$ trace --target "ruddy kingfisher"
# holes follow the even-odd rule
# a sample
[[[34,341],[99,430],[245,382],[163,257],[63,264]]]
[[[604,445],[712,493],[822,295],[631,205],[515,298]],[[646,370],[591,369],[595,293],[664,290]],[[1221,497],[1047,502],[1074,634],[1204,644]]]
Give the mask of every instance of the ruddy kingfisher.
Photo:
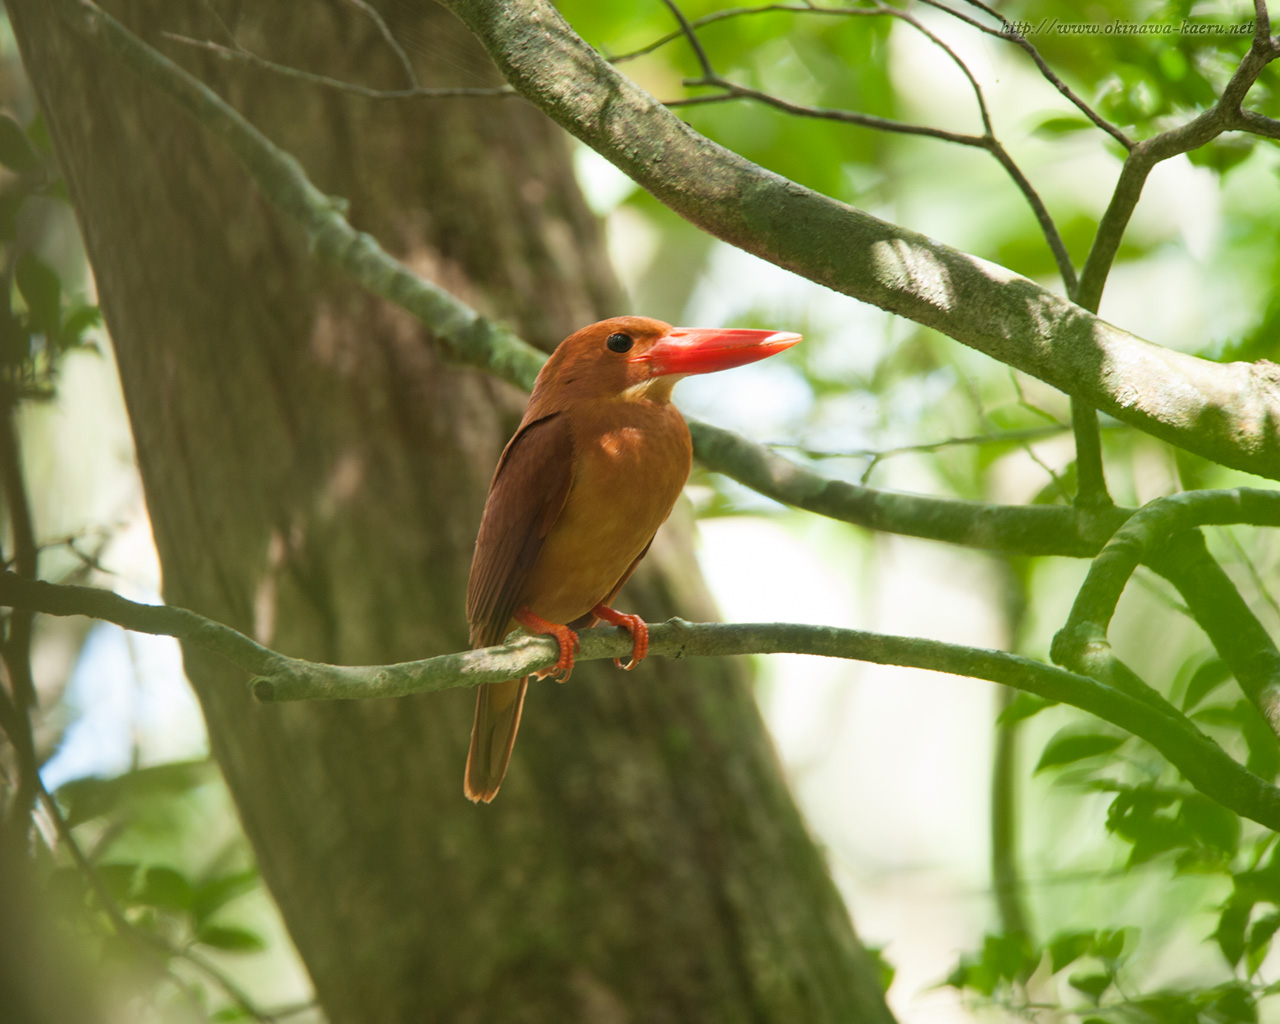
[[[692,452],[688,426],[670,401],[673,385],[684,376],[738,367],[782,351],[802,340],[799,334],[746,329],[676,328],[655,319],[624,315],[587,326],[563,340],[541,369],[519,427],[503,451],[490,486],[471,566],[466,606],[472,647],[496,646],[515,627],[556,638],[560,655],[553,668],[538,674],[566,681],[579,644],[576,631],[602,621],[627,628],[633,639],[632,656],[623,669],[633,669],[647,654],[648,630],[641,617],[613,610],[612,601],[648,550],[659,526],[667,519],[690,473]],[[480,686],[464,782],[465,795],[473,801],[491,802],[504,778],[513,749],[529,677]]]

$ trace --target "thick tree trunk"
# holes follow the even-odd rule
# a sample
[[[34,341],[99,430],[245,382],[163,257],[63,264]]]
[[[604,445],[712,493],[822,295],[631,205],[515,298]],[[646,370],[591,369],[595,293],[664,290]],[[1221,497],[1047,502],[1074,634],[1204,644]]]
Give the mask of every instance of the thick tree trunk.
[[[888,1018],[867,959],[787,793],[742,674],[732,664],[653,662],[632,676],[585,666],[568,686],[534,686],[509,778],[494,806],[472,807],[460,792],[474,694],[380,702],[259,707],[236,672],[191,649],[186,666],[204,708],[212,743],[268,882],[332,1021],[844,1021]],[[301,236],[268,208],[217,141],[62,24],[45,0],[10,0],[9,9],[80,218],[121,370],[169,599],[245,630],[291,655],[359,664],[421,657],[466,647],[461,596],[489,474],[522,398],[478,373],[443,366],[419,324],[312,263]],[[351,200],[351,218],[420,271],[544,345],[620,308],[596,226],[576,192],[560,132],[520,100],[370,102],[204,57],[162,39],[162,31],[222,39],[204,4],[129,0],[111,11],[214,85],[305,166],[321,188]],[[399,86],[393,53],[348,4],[216,4],[247,45],[292,65],[363,83]],[[400,38],[421,41],[420,72],[427,83],[494,81],[494,73],[463,27],[440,8],[386,5]],[[674,525],[622,602],[651,617],[708,614],[684,527]]]

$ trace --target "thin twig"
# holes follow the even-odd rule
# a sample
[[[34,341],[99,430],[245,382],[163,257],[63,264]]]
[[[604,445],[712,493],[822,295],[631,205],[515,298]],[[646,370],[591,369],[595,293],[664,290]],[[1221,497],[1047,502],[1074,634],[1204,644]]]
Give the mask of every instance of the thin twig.
[[[249,65],[309,84],[321,86],[364,98],[383,100],[400,100],[426,98],[505,97],[517,95],[509,85],[497,87],[425,87],[417,85],[402,89],[378,89],[307,71],[264,58],[239,46],[230,47],[208,40],[200,40],[169,32],[163,32],[164,37],[178,43],[207,51],[225,59],[236,60]]]
[[[922,125],[918,125],[846,110],[803,105],[715,76],[705,78],[684,80],[685,87],[714,87],[723,90],[719,94],[662,101],[667,107],[678,107],[743,99],[750,99],[797,116],[853,124],[878,130],[928,137],[976,148],[987,149],[988,145],[984,137]]]
[[[1053,72],[1034,45],[1020,33],[1000,14],[981,0],[964,0],[971,5],[978,8],[1001,23],[1001,30],[996,30],[936,0],[920,0],[928,5],[945,12],[990,35],[1010,41],[1022,49],[1030,56],[1045,79],[1100,129],[1108,133],[1127,150],[1132,150],[1134,143],[1124,132],[1097,113]]]
[[[1070,298],[1078,289],[1077,275],[1064,241],[1045,205],[1036,190],[994,135],[989,134],[987,149],[1007,172],[1031,207],[1056,263],[1065,290]]]
[[[401,66],[411,87],[416,90],[420,88],[414,67],[408,55],[379,12],[364,0],[344,0],[349,4],[366,15],[374,25],[397,59]]]
[[[690,21],[690,25],[694,30],[722,20],[765,13],[781,12],[844,16],[877,16],[881,12],[872,8],[829,8],[807,3],[772,3],[751,7],[726,8],[699,17]],[[618,55],[612,55],[607,59],[615,65],[636,59],[652,53],[685,35],[682,28],[671,32],[640,48]]]
[[[9,683],[9,693],[0,684],[0,725],[8,737],[17,759],[18,781],[5,814],[5,823],[11,827],[15,842],[27,833],[27,824],[39,790],[38,764],[36,759],[31,713],[38,703],[31,660],[33,613],[29,610],[15,608],[5,624],[0,653]],[[37,578],[39,549],[36,541],[34,521],[22,466],[22,456],[16,422],[18,399],[16,392],[6,385],[0,391],[0,486],[13,539],[15,575],[32,581]]]
[[[1076,489],[1075,504],[1082,510],[1094,510],[1107,508],[1114,504],[1106,485],[1099,424],[1097,411],[1076,397],[1071,398],[1072,425],[1076,452]]]
[[[952,437],[937,441],[875,449],[821,450],[790,443],[771,443],[766,446],[772,451],[794,451],[808,458],[817,459],[871,459],[879,461],[905,454],[933,454],[953,447],[1016,444],[1043,439],[1059,435],[1070,428],[1065,423],[1003,432]]]
[[[842,121],[878,130],[924,136],[986,149],[1008,174],[1030,206],[1051,251],[1068,295],[1073,296],[1077,286],[1077,277],[1065,244],[1041,197],[996,136],[983,91],[972,71],[954,49],[910,13],[882,3],[869,8],[834,10],[824,8],[772,5],[766,9],[802,13],[841,13],[890,17],[905,22],[944,52],[967,80],[975,98],[984,134],[977,136],[918,126],[866,114],[795,104],[770,94],[728,81],[714,71],[697,35],[696,26],[714,20],[708,17],[691,23],[671,0],[664,0],[679,20],[682,32],[694,47],[702,70],[702,78],[685,81],[686,87],[714,87],[722,90],[720,94],[666,102],[668,106],[685,106],[725,101],[730,98],[747,98],[774,106],[796,116]],[[737,13],[763,9],[739,9]]]
[[[1150,172],[1157,163],[1205,145],[1224,132],[1232,130],[1250,131],[1269,137],[1280,138],[1280,122],[1241,108],[1243,100],[1266,66],[1280,55],[1280,41],[1257,32],[1249,50],[1242,59],[1215,105],[1189,121],[1131,146],[1113,194],[1083,268],[1077,303],[1091,312],[1097,312],[1104,287],[1126,229]]]
[[[674,0],[662,0],[679,23],[681,31],[693,50],[698,61],[704,78],[712,79],[717,77],[704,48],[696,32],[678,5]]]

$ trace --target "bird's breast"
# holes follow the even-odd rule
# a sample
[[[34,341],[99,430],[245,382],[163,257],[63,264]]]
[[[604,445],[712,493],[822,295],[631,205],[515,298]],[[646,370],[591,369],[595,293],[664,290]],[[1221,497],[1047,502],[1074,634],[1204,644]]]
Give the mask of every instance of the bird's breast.
[[[573,479],[563,510],[545,540],[530,577],[523,603],[541,617],[557,622],[571,622],[608,598],[672,510],[687,479],[692,459],[688,428],[674,407],[654,403],[619,401],[598,409],[585,409],[573,426]]]

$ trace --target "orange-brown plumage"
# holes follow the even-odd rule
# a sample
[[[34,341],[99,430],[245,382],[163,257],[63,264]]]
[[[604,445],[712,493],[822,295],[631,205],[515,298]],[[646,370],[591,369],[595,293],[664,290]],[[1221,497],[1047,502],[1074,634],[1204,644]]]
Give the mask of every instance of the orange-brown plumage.
[[[678,329],[645,317],[618,317],[585,327],[561,343],[540,372],[521,424],[500,458],[485,507],[470,574],[466,607],[473,648],[497,644],[516,625],[557,636],[562,654],[554,672],[563,682],[572,668],[577,630],[604,618],[628,628],[636,639],[632,665],[643,657],[648,635],[639,617],[620,615],[608,607],[649,547],[656,530],[668,516],[688,476],[692,457],[688,427],[668,399],[680,376],[726,368],[763,358],[798,342],[799,336],[756,331]],[[471,800],[492,801],[506,772],[528,682],[527,678],[480,686],[464,788]]]

